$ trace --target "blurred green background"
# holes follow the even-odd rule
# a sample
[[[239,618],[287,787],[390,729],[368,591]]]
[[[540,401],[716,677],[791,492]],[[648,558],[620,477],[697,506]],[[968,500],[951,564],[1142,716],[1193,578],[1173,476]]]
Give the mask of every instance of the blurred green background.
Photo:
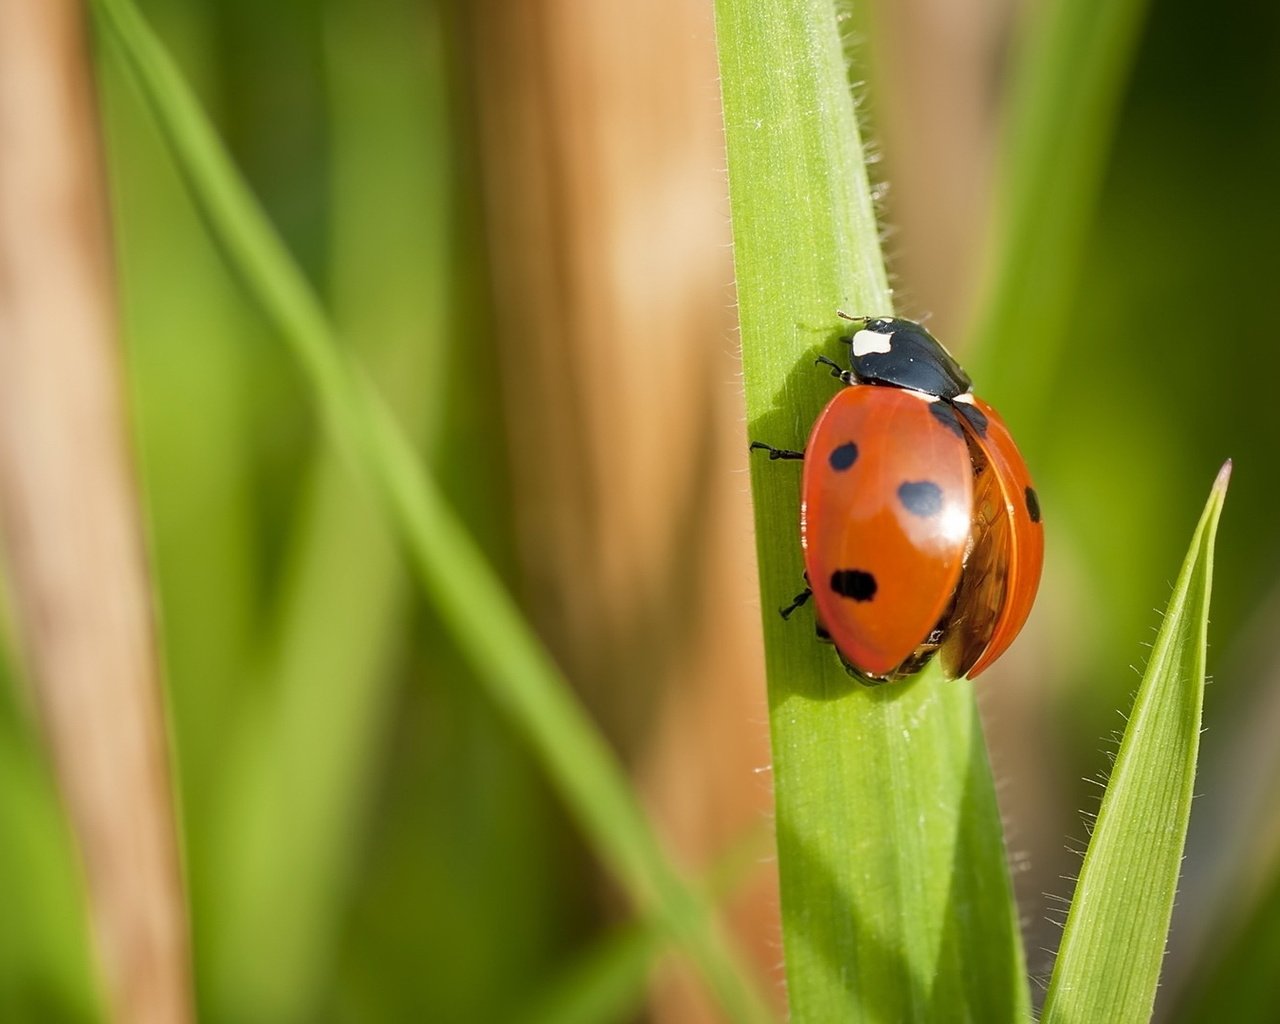
[[[708,868],[762,827],[766,736],[736,390],[710,12],[691,0],[656,16],[531,2],[151,0],[143,6],[191,79],[254,190],[465,517],[627,759],[664,831],[693,867]],[[128,369],[160,612],[192,914],[199,1008],[204,1021],[534,1020],[565,991],[626,917],[527,752],[487,703],[410,583],[389,533],[318,429],[296,371],[211,245],[145,110],[113,59],[96,55],[115,217]],[[1047,321],[984,392],[1022,439],[1045,505],[1050,550],[1039,605],[1023,638],[981,690],[1034,971],[1048,974],[1058,897],[1067,896],[1100,775],[1191,529],[1219,463],[1232,456],[1236,469],[1219,543],[1201,779],[1159,1011],[1167,1020],[1267,1020],[1276,1000],[1277,888],[1280,581],[1280,423],[1271,407],[1280,252],[1280,8],[1254,0],[1219,8],[1152,0],[1133,63],[1062,323]],[[862,19],[853,52],[871,58],[865,97],[885,160],[886,210],[904,315],[935,314],[938,334],[960,338],[972,313],[1015,5],[883,2]],[[23,686],[10,662],[0,693],[0,1020],[84,1022],[101,1014],[85,928],[82,883]],[[697,118],[676,138],[632,122],[570,57],[594,51],[597,69],[630,33],[636,52],[618,56],[642,101],[680,105],[666,53],[684,47]],[[682,282],[680,348],[614,346],[591,328],[651,305],[663,264]],[[716,1020],[699,996],[664,974],[645,988],[646,950],[637,951],[610,1019]],[[582,167],[596,137],[573,121],[633,130],[661,172],[630,208],[625,161]],[[732,922],[766,977],[776,952],[768,879],[747,890]],[[560,268],[558,304],[504,252],[508,244]],[[749,737],[716,776],[697,752],[714,730]],[[636,230],[647,219],[646,263],[582,243]],[[725,801],[742,810],[710,838],[689,821]],[[911,137],[966,94],[974,101],[944,132]],[[656,376],[628,393],[627,360],[643,360]],[[554,557],[580,533],[585,568]],[[615,494],[614,462],[645,471]],[[596,271],[617,291],[579,295]],[[946,216],[950,232],[935,252],[929,225]],[[609,211],[594,233],[582,225],[594,203]],[[555,34],[576,20],[592,29],[567,43]],[[637,607],[610,603],[627,587],[645,598]],[[542,59],[509,70],[520,46]],[[699,690],[699,718],[678,702]]]

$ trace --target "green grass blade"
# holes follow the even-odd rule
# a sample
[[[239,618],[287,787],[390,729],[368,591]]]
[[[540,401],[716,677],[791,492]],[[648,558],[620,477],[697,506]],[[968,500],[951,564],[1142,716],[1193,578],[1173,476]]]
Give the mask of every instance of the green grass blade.
[[[618,928],[596,944],[576,961],[545,991],[538,994],[529,1007],[517,1019],[520,1024],[602,1024],[634,1020],[642,1012],[647,982],[655,960],[666,945],[661,935],[645,922],[633,922]]]
[[[1215,536],[1230,474],[1230,462],[1219,474],[1194,535],[1144,674],[1101,806],[1078,881],[1044,1007],[1043,1024],[1083,1024],[1103,1020],[1126,1024],[1148,1021],[1151,1015],[1173,904],[1190,811],[1202,713],[1207,631]]]
[[[663,854],[618,761],[572,695],[569,688],[464,527],[447,503],[364,376],[344,357],[310,288],[238,175],[173,62],[129,0],[94,0],[92,7],[130,67],[229,262],[281,332],[303,370],[331,434],[366,475],[400,533],[425,592],[497,703],[531,744],[589,840],[640,909],[653,914],[696,961],[732,1019],[742,1021],[766,1021],[770,1016],[708,913],[705,900],[680,878]]]
[[[220,899],[211,910],[208,998],[216,1016],[241,1021],[285,1022],[312,1019],[344,920],[350,870],[365,835],[362,819],[397,676],[389,665],[406,612],[407,576],[395,545],[349,467],[330,447],[320,446],[291,528],[280,606],[261,670],[266,682],[245,714],[223,774],[224,799],[216,842]],[[440,213],[451,202],[440,24],[410,16],[407,5],[331,4],[327,69],[332,115],[335,242],[332,274],[338,307],[356,349],[380,379],[400,382],[397,413],[416,439],[434,433],[444,406],[445,288],[449,279],[446,230]]]
[[[1051,378],[1075,288],[1079,259],[1087,237],[1126,77],[1146,10],[1147,0],[1052,0],[1028,10],[1010,91],[1011,101],[1004,124],[1002,165],[996,193],[995,224],[983,300],[973,333],[975,348],[999,354],[981,367],[984,392],[999,396],[1003,415],[1015,422],[1030,420]]]
[[[634,920],[614,929],[571,963],[569,967],[536,993],[517,1017],[518,1024],[602,1024],[632,1020],[642,1010],[646,988],[654,962],[667,951],[669,944],[653,920]],[[773,841],[763,828],[748,831],[728,847],[703,881],[713,903],[727,898],[766,852],[765,844]]]
[[[783,623],[774,611],[802,587],[798,535],[798,465],[757,461],[752,468],[769,683],[786,970],[793,1017],[796,1022],[977,1020],[995,1022],[1026,1019],[1029,1001],[999,817],[970,683],[944,683],[932,672],[909,684],[866,689],[849,680],[829,647],[816,643],[807,613]],[[834,384],[812,361],[817,352],[839,356],[837,307],[856,314],[888,313],[891,308],[834,5],[828,0],[717,0],[717,15],[748,420],[751,438],[797,449]]]

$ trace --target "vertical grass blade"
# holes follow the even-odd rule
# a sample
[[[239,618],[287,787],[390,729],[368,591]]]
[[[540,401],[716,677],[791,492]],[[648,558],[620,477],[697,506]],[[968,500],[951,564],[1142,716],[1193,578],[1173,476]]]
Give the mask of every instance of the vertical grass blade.
[[[226,797],[216,836],[220,891],[210,938],[208,1002],[223,1019],[285,1023],[313,1017],[345,918],[351,867],[367,835],[362,819],[397,676],[390,666],[409,591],[400,555],[351,469],[329,446],[320,446],[292,525],[280,606],[263,668],[267,686],[246,715],[222,776]],[[444,405],[444,290],[449,279],[443,211],[449,204],[441,34],[438,19],[414,19],[405,3],[356,4],[331,4],[327,69],[332,116],[335,239],[332,281],[354,348],[380,378],[397,380],[397,412],[413,437],[435,436]]]
[[[829,647],[816,643],[807,612],[784,623],[774,611],[802,587],[798,534],[798,466],[756,462],[752,472],[769,683],[786,969],[793,1019],[798,1022],[978,1020],[992,1022],[1026,1019],[1029,1003],[999,817],[970,683],[944,683],[933,673],[906,684],[867,690],[849,680]],[[828,0],[717,0],[717,16],[748,421],[751,437],[789,448],[803,448],[808,427],[833,388],[831,379],[812,365],[816,353],[839,356],[837,308],[858,314],[889,313],[891,306],[834,5]]]
[[[651,914],[697,963],[732,1020],[765,1021],[770,1016],[709,912],[706,901],[678,875],[662,851],[619,764],[467,532],[360,371],[343,356],[325,316],[299,270],[248,191],[168,54],[128,0],[94,0],[91,6],[134,75],[192,189],[192,193],[235,268],[276,326],[299,362],[330,433],[364,474],[401,536],[423,589],[495,702],[532,746],[584,833],[639,908]]]
[[[1141,682],[1082,867],[1044,1007],[1043,1024],[1084,1024],[1091,1021],[1146,1022],[1151,1015],[1170,920],[1190,811],[1202,713],[1207,629],[1216,531],[1230,475],[1230,461],[1219,474],[1194,535]]]
[[[660,935],[644,922],[632,922],[616,930],[600,941],[551,984],[545,992],[537,994],[525,1011],[517,1018],[518,1024],[602,1024],[632,1020],[642,1012],[646,985],[655,960],[664,946]]]
[[[1000,395],[1003,415],[1015,422],[1030,420],[1051,377],[1075,285],[1080,254],[1094,219],[1091,215],[1101,183],[1121,95],[1146,10],[1147,0],[1051,0],[1026,9],[1021,44],[1016,49],[1010,104],[1004,124],[1002,164],[995,204],[995,222],[982,307],[972,335],[975,348],[999,353],[982,370],[985,391]]]

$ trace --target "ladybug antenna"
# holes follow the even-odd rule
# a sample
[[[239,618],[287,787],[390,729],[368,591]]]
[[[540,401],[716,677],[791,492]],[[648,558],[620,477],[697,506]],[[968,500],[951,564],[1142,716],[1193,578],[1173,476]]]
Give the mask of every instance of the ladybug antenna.
[[[874,321],[893,322],[895,319],[892,314],[862,315],[851,315],[838,308],[835,311],[837,316],[846,321],[858,324],[865,325]]]

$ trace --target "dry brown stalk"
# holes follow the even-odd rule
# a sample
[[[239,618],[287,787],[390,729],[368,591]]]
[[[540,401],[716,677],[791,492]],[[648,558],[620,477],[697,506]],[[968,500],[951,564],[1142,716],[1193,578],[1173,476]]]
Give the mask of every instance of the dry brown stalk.
[[[143,530],[127,434],[102,167],[81,7],[72,0],[0,0],[0,515],[17,635],[86,874],[91,919],[113,1020],[130,1024],[180,1024],[191,1019],[188,941]]]

